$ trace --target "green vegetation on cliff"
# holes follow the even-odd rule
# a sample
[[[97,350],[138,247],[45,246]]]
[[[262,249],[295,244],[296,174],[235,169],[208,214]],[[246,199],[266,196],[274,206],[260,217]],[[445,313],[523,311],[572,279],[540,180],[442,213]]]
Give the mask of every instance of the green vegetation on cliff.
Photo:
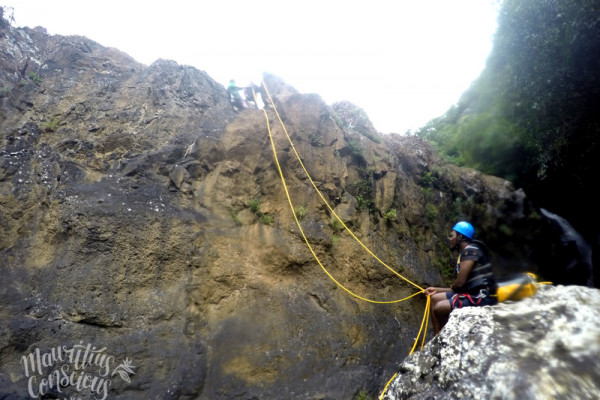
[[[482,74],[463,95],[458,103],[449,109],[445,115],[431,121],[415,135],[429,140],[445,158],[457,164],[472,167],[485,173],[505,178],[526,189],[529,195],[549,202],[547,206],[560,208],[565,199],[585,195],[599,170],[600,102],[600,8],[598,1],[552,0],[505,0],[501,6],[493,49]],[[556,187],[564,188],[557,196]]]

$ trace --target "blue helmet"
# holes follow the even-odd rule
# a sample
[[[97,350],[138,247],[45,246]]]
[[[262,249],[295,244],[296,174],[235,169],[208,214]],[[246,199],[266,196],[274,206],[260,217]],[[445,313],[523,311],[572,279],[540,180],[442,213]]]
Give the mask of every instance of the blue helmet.
[[[453,229],[455,231],[470,239],[472,239],[474,234],[474,230],[473,226],[469,223],[464,221],[459,221],[461,222],[456,223]]]

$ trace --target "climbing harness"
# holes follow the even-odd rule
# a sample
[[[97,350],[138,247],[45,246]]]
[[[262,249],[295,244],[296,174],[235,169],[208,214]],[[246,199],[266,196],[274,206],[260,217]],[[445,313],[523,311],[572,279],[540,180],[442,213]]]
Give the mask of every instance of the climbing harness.
[[[423,288],[403,276],[386,264],[378,257],[363,243],[362,243],[335,212],[316,185],[304,165],[292,141],[272,99],[266,86],[263,81],[262,84],[268,100],[278,119],[292,150],[311,184],[323,202],[335,218],[340,222],[343,227],[350,235],[354,239],[374,258],[383,266],[400,278],[406,282],[416,287],[419,291],[411,295],[401,299],[389,301],[379,301],[366,298],[351,291],[335,279],[322,263],[309,242],[294,210],[294,206],[280,165],[270,126],[269,119],[266,109],[263,109],[266,121],[267,128],[275,162],[293,217],[304,240],[311,253],[321,268],[330,279],[339,287],[352,296],[359,299],[370,303],[383,304],[389,304],[396,303],[407,300],[425,292]],[[423,348],[425,340],[430,310],[430,297],[428,296],[424,313],[419,332],[416,338],[413,346],[409,354],[413,353],[421,337],[421,348]],[[387,383],[381,395],[380,399],[382,399],[389,385],[397,374],[395,374]]]
[[[452,298],[452,309],[458,308],[462,308],[463,302],[463,300],[467,299],[472,305],[476,306],[480,304],[483,298],[478,296],[473,296],[467,293],[463,293],[459,294],[457,292]]]

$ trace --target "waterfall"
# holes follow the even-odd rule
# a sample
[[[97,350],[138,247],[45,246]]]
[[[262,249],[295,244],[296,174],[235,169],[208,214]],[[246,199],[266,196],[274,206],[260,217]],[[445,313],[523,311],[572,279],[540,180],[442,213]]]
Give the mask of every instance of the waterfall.
[[[556,261],[565,265],[560,265],[562,273],[568,274],[562,280],[569,282],[580,284],[584,284],[590,287],[594,286],[593,274],[592,255],[591,247],[567,220],[558,215],[541,208],[540,211],[558,235],[558,246],[554,248]]]

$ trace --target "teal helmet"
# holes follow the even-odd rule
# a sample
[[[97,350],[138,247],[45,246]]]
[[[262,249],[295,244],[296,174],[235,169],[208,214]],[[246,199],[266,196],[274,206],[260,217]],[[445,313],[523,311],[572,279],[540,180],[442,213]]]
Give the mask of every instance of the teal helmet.
[[[461,222],[456,223],[453,229],[455,231],[470,239],[472,239],[474,234],[474,230],[473,226],[469,223],[464,221],[459,221]]]

